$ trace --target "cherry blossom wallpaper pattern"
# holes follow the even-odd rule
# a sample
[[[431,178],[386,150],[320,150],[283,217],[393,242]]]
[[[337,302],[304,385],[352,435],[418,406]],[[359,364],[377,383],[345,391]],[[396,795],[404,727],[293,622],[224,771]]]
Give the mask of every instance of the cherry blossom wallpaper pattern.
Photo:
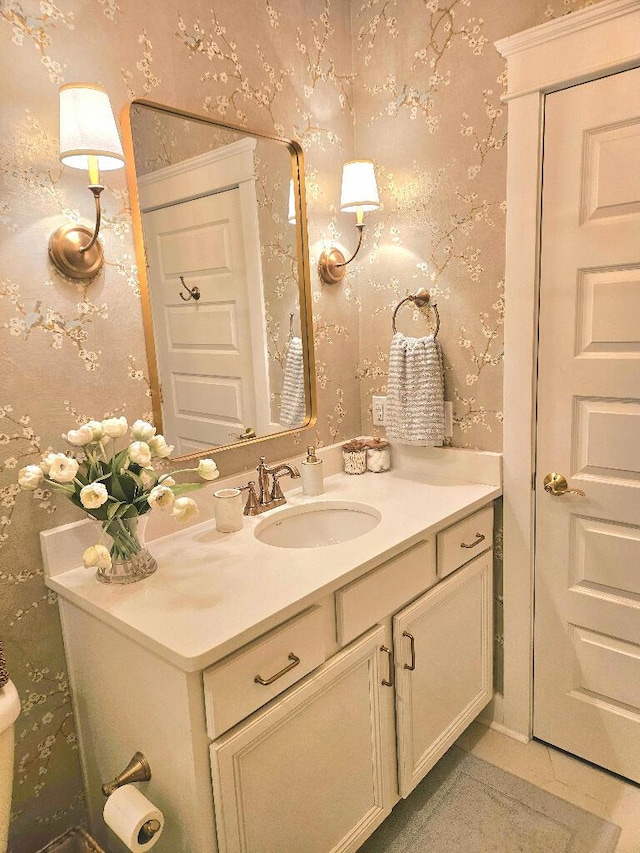
[[[105,272],[86,288],[65,280],[49,265],[46,248],[49,234],[67,218],[90,220],[92,203],[84,173],[60,166],[57,153],[58,85],[76,80],[102,83],[109,93],[116,115],[133,97],[143,97],[300,140],[304,146],[307,166],[309,225],[314,254],[324,237],[339,236],[343,218],[336,215],[341,163],[352,156],[353,126],[349,5],[328,0],[305,0],[292,17],[290,2],[235,0],[156,3],[122,0],[3,0],[0,9],[2,81],[2,134],[0,138],[2,265],[0,272],[0,332],[3,377],[0,416],[1,501],[0,636],[24,706],[17,727],[16,776],[12,838],[20,853],[34,851],[83,817],[82,786],[56,600],[43,584],[38,532],[78,516],[43,490],[21,494],[15,485],[17,470],[49,448],[62,449],[61,434],[88,416],[122,413],[132,419],[149,412],[144,344],[124,170],[105,174],[103,239],[106,258]],[[341,290],[326,292],[315,282],[314,299],[319,391],[318,441],[326,444],[360,431],[359,383],[356,377],[358,321],[356,309]],[[255,452],[218,454],[222,473],[254,465]],[[300,450],[290,439],[274,442],[273,458]]]
[[[319,407],[316,441],[325,444],[370,428],[369,393],[384,389],[391,312],[396,300],[423,283],[436,291],[442,315],[441,339],[447,356],[447,389],[456,401],[455,443],[500,449],[502,262],[504,238],[505,114],[499,102],[504,70],[492,40],[585,5],[577,0],[353,0],[190,0],[160,4],[135,0],[0,0],[0,32],[2,81],[0,322],[2,393],[0,408],[0,635],[24,708],[18,723],[12,842],[19,853],[30,853],[83,818],[82,786],[56,600],[43,584],[38,531],[78,517],[44,490],[21,494],[15,484],[17,470],[50,448],[62,449],[61,433],[87,418],[123,413],[132,419],[150,411],[135,262],[124,171],[105,175],[103,242],[106,256],[105,271],[87,287],[66,281],[50,266],[45,249],[50,232],[68,219],[88,221],[92,205],[83,173],[60,166],[57,154],[58,84],[76,80],[102,83],[117,112],[134,97],[144,97],[298,139],[305,149],[312,269],[325,239],[353,245],[352,218],[337,211],[341,163],[355,155],[376,159],[383,207],[370,217],[363,253],[341,287],[323,288],[314,276],[313,297]],[[230,451],[217,459],[224,474],[253,464],[253,453]],[[298,451],[299,442],[274,439],[272,458]],[[427,320],[407,312],[400,328],[422,330]]]

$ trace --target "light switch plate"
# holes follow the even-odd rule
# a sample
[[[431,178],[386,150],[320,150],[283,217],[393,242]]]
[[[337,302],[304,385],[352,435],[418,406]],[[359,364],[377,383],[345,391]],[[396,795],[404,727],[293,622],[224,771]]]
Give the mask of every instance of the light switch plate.
[[[386,418],[386,396],[374,396],[372,398],[373,421],[373,425],[384,425]]]
[[[444,436],[447,438],[453,438],[453,403],[450,401],[444,401]]]

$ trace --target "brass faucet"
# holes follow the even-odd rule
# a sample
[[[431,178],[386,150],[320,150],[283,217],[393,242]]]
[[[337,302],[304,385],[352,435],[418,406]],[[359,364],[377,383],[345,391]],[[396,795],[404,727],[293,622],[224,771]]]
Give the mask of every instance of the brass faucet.
[[[258,473],[258,485],[259,491],[257,496],[255,490],[255,482],[251,481],[245,488],[248,492],[248,497],[244,511],[244,515],[257,515],[286,503],[286,499],[280,486],[279,479],[284,476],[289,476],[293,479],[299,478],[300,474],[296,467],[290,464],[284,463],[270,468],[266,463],[266,457],[262,456],[256,469]],[[271,486],[269,480],[270,475],[272,477]]]

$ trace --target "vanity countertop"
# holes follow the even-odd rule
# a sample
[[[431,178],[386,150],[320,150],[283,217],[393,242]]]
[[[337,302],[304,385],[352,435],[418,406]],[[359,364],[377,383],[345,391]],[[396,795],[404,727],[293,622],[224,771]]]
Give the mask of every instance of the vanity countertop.
[[[46,584],[66,600],[92,614],[181,669],[189,672],[203,669],[391,557],[478,509],[501,494],[500,486],[451,479],[423,468],[420,472],[395,469],[386,473],[351,476],[341,473],[325,478],[325,493],[319,497],[305,497],[299,488],[287,492],[287,506],[313,502],[344,500],[373,505],[383,516],[375,529],[355,539],[330,546],[306,549],[278,548],[259,542],[254,535],[255,527],[279,509],[254,517],[246,517],[242,532],[219,534],[212,519],[152,541],[149,546],[158,563],[158,571],[146,580],[127,586],[109,586],[96,582],[93,569],[75,568],[46,576]]]

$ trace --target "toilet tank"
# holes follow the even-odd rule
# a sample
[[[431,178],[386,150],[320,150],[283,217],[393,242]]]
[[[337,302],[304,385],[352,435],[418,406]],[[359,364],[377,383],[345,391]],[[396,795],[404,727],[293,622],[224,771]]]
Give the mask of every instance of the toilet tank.
[[[9,680],[0,690],[0,853],[6,853],[13,780],[14,743],[14,723],[20,712],[20,703],[17,691],[13,683]]]

